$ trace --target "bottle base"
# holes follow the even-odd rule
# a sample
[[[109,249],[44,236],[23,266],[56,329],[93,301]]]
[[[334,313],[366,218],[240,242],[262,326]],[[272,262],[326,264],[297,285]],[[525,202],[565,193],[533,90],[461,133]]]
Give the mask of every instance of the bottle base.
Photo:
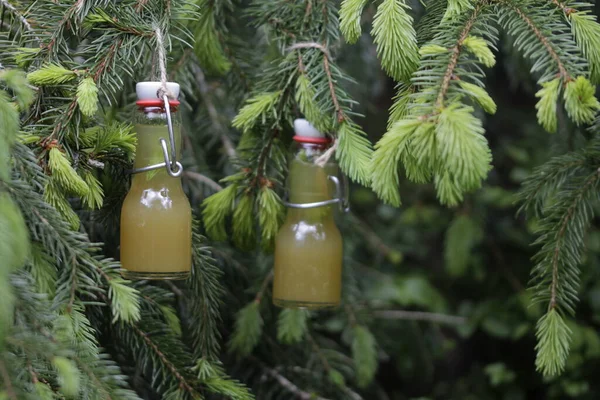
[[[314,310],[325,310],[334,309],[338,307],[340,303],[338,302],[316,302],[308,301],[292,300],[288,300],[273,298],[273,304],[278,307],[283,308],[297,309]]]
[[[190,275],[190,271],[159,272],[130,271],[123,268],[120,272],[122,277],[129,280],[183,280],[187,279]]]

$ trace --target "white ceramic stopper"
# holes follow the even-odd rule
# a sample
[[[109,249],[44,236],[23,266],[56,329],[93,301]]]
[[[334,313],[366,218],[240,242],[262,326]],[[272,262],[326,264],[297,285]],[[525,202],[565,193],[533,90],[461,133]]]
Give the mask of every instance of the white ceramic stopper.
[[[146,82],[140,82],[136,84],[136,92],[138,100],[151,100],[160,99],[157,93],[161,86],[161,82],[148,81]],[[174,96],[176,100],[179,96],[180,92],[180,85],[175,82],[167,82],[167,88]]]
[[[310,122],[305,119],[295,119],[294,122],[294,126],[295,134],[299,136],[317,138],[325,138],[325,134],[318,131]]]

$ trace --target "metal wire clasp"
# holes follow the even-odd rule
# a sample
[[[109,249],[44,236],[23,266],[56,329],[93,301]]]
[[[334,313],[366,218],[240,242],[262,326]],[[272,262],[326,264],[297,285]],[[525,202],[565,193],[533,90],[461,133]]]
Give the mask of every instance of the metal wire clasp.
[[[343,176],[342,180],[335,176],[329,175],[328,179],[334,183],[335,187],[335,196],[333,199],[307,203],[291,203],[286,200],[282,203],[287,207],[299,209],[307,209],[328,206],[338,203],[340,211],[345,212],[350,211],[349,198],[349,192],[347,178]]]
[[[168,174],[172,177],[178,177],[182,175],[183,171],[183,166],[177,159],[177,153],[170,107],[168,96],[165,94],[163,98],[165,109],[170,147],[167,143],[167,140],[161,137],[159,140],[162,150],[164,159],[163,163],[154,164],[144,167],[131,170],[131,174],[135,174],[145,172],[165,167]],[[170,156],[169,153],[169,146],[170,148]]]

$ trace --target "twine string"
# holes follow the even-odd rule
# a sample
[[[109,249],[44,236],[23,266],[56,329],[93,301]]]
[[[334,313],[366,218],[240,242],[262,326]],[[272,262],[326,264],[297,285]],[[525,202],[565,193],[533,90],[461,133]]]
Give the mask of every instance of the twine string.
[[[163,98],[165,94],[169,99],[175,99],[174,94],[168,89],[167,84],[167,71],[166,66],[167,62],[164,41],[161,29],[157,26],[155,29],[155,33],[157,41],[158,53],[158,62],[160,74],[161,86],[158,91],[157,94],[159,98]]]

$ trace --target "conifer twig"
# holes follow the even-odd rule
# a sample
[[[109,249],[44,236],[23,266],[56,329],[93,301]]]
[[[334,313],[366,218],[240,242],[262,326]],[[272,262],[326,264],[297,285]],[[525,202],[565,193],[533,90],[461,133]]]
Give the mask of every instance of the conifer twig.
[[[188,393],[193,394],[197,392],[193,388],[187,381],[179,372],[172,362],[168,360],[164,354],[152,340],[148,335],[139,328],[133,324],[132,328],[150,347],[159,358],[165,367],[170,370],[179,382],[180,388],[185,389]]]
[[[533,32],[538,40],[542,43],[547,52],[555,62],[559,70],[559,75],[565,82],[571,80],[570,76],[556,51],[554,49],[548,40],[542,33],[532,20],[517,6],[509,2],[505,2],[505,5],[513,10],[529,27]]]
[[[279,130],[277,129],[270,135],[266,144],[263,148],[259,156],[257,164],[257,173],[255,177],[251,182],[250,186],[254,186],[258,183],[262,187],[264,183],[263,180],[264,176],[269,153],[271,149],[274,140],[279,134]]]
[[[336,94],[332,76],[330,69],[329,62],[327,54],[323,58],[323,62],[325,71],[327,76],[329,88],[332,99],[337,117],[339,123],[343,122],[346,119],[344,113],[341,108]]]
[[[338,122],[343,122],[346,118],[340,106],[339,101],[335,92],[335,88],[331,71],[330,66],[329,60],[331,57],[330,53],[326,46],[316,42],[301,42],[293,45],[288,48],[288,51],[304,48],[314,48],[320,50],[323,54],[323,64],[325,72],[327,77],[330,93],[336,114],[337,114]]]
[[[600,177],[600,168],[597,173],[593,174],[578,190],[578,193],[573,202],[568,208],[566,213],[564,214],[560,223],[560,229],[556,235],[556,241],[553,252],[552,263],[552,275],[550,287],[550,300],[548,306],[548,311],[557,307],[557,293],[559,281],[558,276],[560,249],[561,251],[561,245],[564,239],[568,224],[573,216],[575,209],[582,200],[584,195],[589,187],[597,181]]]
[[[482,6],[477,6],[473,11],[472,15],[467,21],[455,45],[451,50],[451,56],[441,84],[436,103],[437,108],[442,108],[444,105],[444,99],[449,89],[451,81],[454,75],[454,71],[458,63],[459,56],[460,56],[463,44],[472,29],[478,14]]]

